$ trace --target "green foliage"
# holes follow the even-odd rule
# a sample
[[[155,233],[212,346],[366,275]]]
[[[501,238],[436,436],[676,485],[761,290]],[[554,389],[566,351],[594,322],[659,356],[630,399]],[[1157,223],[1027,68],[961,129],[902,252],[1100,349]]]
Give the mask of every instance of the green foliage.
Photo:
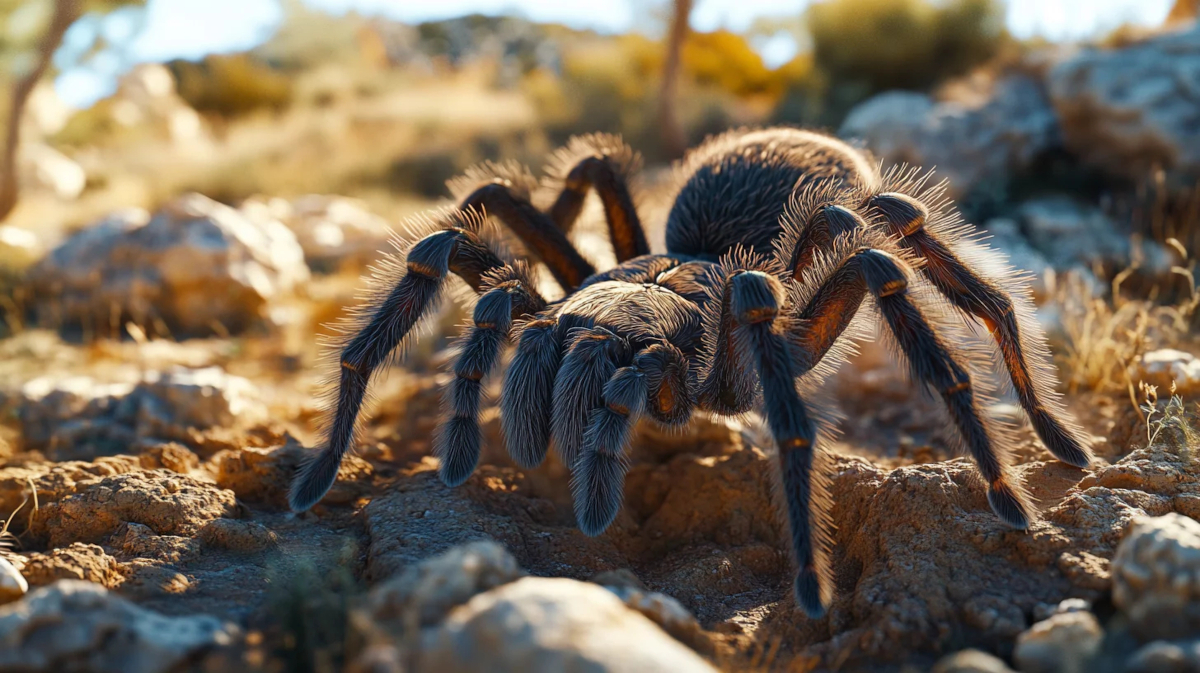
[[[232,117],[261,109],[279,110],[287,107],[292,97],[292,81],[288,76],[275,70],[249,53],[226,55],[210,55],[200,62],[172,61],[168,65],[176,80],[179,95],[197,111],[224,117]]]
[[[417,155],[400,157],[391,164],[386,172],[385,179],[386,183],[398,190],[417,194],[430,199],[443,198],[446,193],[446,181],[456,176],[473,162],[462,157],[467,152],[459,151],[427,151]]]
[[[653,161],[664,158],[658,115],[659,85],[666,53],[663,43],[634,33],[572,45],[564,54],[561,78],[543,70],[532,71],[523,82],[526,95],[533,101],[552,143],[561,143],[574,134],[600,131],[618,133]],[[820,77],[807,56],[801,56],[777,69],[769,69],[743,36],[727,31],[690,34],[682,47],[678,107],[690,143],[739,123],[754,123],[793,91],[812,91]]]
[[[96,25],[117,11],[140,11],[146,0],[0,0],[0,66],[9,75],[21,75],[30,68],[56,15],[72,20]],[[71,65],[81,64],[108,46],[97,30],[92,36],[91,44],[78,48],[78,53],[67,55]]]
[[[517,62],[522,72],[527,72],[538,66],[538,47],[551,35],[557,32],[575,32],[553,24],[538,24],[523,19],[503,16],[489,16],[476,13],[446,20],[422,23],[416,27],[421,52],[456,64],[483,45],[501,44],[506,57]]]
[[[805,81],[813,75],[811,59],[798,58],[776,69],[769,69],[743,36],[723,30],[708,33],[693,33],[683,46],[682,60],[684,73],[699,85],[711,85],[739,97],[765,96],[777,101],[789,87]]]
[[[564,54],[561,78],[545,70],[534,70],[523,80],[523,88],[537,110],[542,124],[554,144],[560,144],[570,136],[582,132],[619,132],[641,149],[647,149],[638,143],[647,138],[655,113],[654,98],[663,56],[661,45],[639,34],[628,34],[578,45]]]
[[[372,34],[370,20],[355,13],[336,16],[308,7],[302,0],[281,0],[285,18],[273,35],[264,43],[253,50],[256,55],[279,70],[291,73],[301,73],[322,67],[361,68],[369,65],[364,57],[364,44]]]
[[[811,6],[807,14],[807,22],[812,39],[815,64],[829,81],[827,117],[838,118],[854,104],[876,93],[890,89],[927,89],[950,77],[963,74],[997,55],[1009,38],[1004,28],[1003,6],[996,0],[951,0],[935,3],[930,0],[831,0]]]
[[[347,641],[347,617],[351,606],[364,590],[352,571],[356,561],[356,546],[348,541],[337,558],[316,559],[312,558],[275,557],[268,571],[269,589],[265,611],[269,626],[265,635],[274,659],[283,665],[283,670],[305,673],[329,673],[344,669]],[[331,561],[333,567],[317,567]]]

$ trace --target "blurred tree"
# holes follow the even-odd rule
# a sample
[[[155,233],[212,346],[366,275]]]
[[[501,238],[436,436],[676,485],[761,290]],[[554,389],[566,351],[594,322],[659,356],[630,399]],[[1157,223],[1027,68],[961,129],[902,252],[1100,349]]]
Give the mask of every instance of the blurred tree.
[[[280,0],[284,18],[268,40],[253,50],[255,55],[274,68],[286,72],[295,73],[325,66],[363,67],[371,65],[365,61],[358,35],[370,26],[370,20],[352,12],[338,17],[311,7],[302,0]]]
[[[0,63],[5,75],[14,79],[10,96],[5,135],[0,153],[0,221],[6,219],[16,205],[18,198],[17,159],[20,137],[21,120],[30,96],[38,83],[50,68],[52,60],[68,28],[85,13],[106,13],[124,5],[141,4],[141,0],[0,0],[0,24],[5,28],[0,34]]]
[[[826,123],[835,123],[854,104],[876,93],[889,89],[925,90],[947,78],[964,73],[994,57],[1009,39],[1004,26],[1004,7],[996,0],[948,0],[936,3],[929,0],[831,0],[812,5],[807,14],[807,23],[812,36],[814,61],[829,82]]]
[[[1195,20],[1200,13],[1200,0],[1176,0],[1167,18],[1165,24],[1170,25]]]
[[[544,68],[532,70],[521,85],[537,111],[550,142],[561,143],[574,134],[600,131],[620,134],[652,163],[676,159],[687,145],[732,126],[763,123],[790,95],[790,110],[804,110],[806,114],[778,117],[779,121],[794,123],[811,119],[807,112],[819,99],[823,80],[807,51],[774,69],[769,68],[745,36],[721,30],[708,33],[690,32],[680,51],[670,113],[684,138],[668,149],[662,107],[667,40],[653,40],[637,32],[612,37],[581,34],[570,40],[564,52],[561,78]]]
[[[686,150],[686,139],[678,117],[675,104],[682,51],[688,35],[689,18],[692,7],[692,0],[674,0],[674,8],[668,36],[666,57],[664,65],[659,100],[659,115],[664,148],[668,158],[679,158]]]
[[[179,95],[195,110],[222,118],[230,118],[260,109],[281,110],[290,103],[292,96],[292,82],[288,75],[274,68],[251,52],[230,54],[211,54],[198,62],[175,60],[167,64],[175,79]]]
[[[82,3],[78,0],[57,0],[52,3],[40,3],[44,6],[52,4],[49,21],[44,31],[31,49],[22,43],[34,32],[28,24],[41,23],[33,13],[42,9],[35,3],[22,4],[7,2],[0,6],[0,19],[4,19],[8,29],[5,33],[3,47],[7,69],[15,78],[10,98],[6,130],[0,161],[0,221],[4,220],[16,205],[18,197],[17,160],[21,121],[28,100],[38,82],[48,69],[54,53],[67,29],[80,15]]]

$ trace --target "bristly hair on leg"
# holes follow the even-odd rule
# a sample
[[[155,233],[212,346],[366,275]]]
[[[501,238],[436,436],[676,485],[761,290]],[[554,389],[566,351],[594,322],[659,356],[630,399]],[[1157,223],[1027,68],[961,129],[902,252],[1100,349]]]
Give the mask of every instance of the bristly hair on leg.
[[[828,252],[843,236],[855,234],[852,224],[836,216],[841,212],[853,213],[862,196],[862,191],[855,187],[849,187],[838,181],[815,181],[792,195],[780,220],[781,234],[773,241],[773,255],[775,263],[787,270],[798,264],[797,271],[800,275],[795,279],[800,280],[813,264],[811,253]],[[808,243],[806,247],[813,251],[798,261],[796,257],[801,241]],[[828,215],[824,212],[832,207],[832,212]],[[829,237],[827,241],[824,234],[827,229]]]
[[[453,198],[457,203],[483,185],[497,183],[507,186],[516,196],[532,202],[539,183],[526,166],[516,161],[499,162],[486,161],[469,167],[462,174],[446,181],[446,186]]]
[[[451,487],[460,484],[473,472],[480,453],[482,436],[478,421],[484,376],[488,376],[498,363],[503,345],[507,342],[513,317],[527,316],[545,308],[546,303],[530,284],[528,270],[522,262],[488,272],[484,277],[484,287],[490,287],[479,299],[473,310],[472,323],[466,326],[458,342],[458,353],[452,368],[454,377],[446,391],[443,402],[444,416],[434,434],[434,453],[441,461],[439,473],[444,482]]]
[[[650,249],[641,221],[640,195],[642,190],[638,175],[642,164],[640,156],[617,136],[605,134],[590,134],[573,137],[550,157],[537,199],[549,216],[596,265],[603,267],[649,253]],[[601,212],[595,213],[588,208],[587,197],[593,191],[597,197]]]
[[[551,308],[531,320],[520,322],[514,328],[517,344],[516,351],[505,373],[500,401],[502,430],[509,454],[518,465],[527,469],[535,468],[542,463],[549,446],[551,434],[551,410],[553,406],[553,392],[563,350],[556,318]]]
[[[858,310],[859,304],[847,299],[855,308],[845,328],[839,332],[830,348],[815,360],[799,340],[807,333],[804,314],[817,293],[826,283],[837,282],[833,277],[839,270],[842,264],[861,248],[872,244],[876,237],[866,230],[853,232],[838,238],[829,249],[817,251],[801,280],[786,284],[790,309],[786,332],[797,362],[802,364],[803,380],[815,386],[828,379],[846,362],[859,352],[859,344],[873,341],[876,325],[868,311]]]
[[[827,512],[817,513],[815,507],[828,502],[821,490],[820,479],[814,479],[817,427],[797,389],[796,380],[798,376],[790,347],[783,333],[786,293],[782,281],[768,273],[752,270],[734,271],[727,279],[727,289],[722,293],[732,297],[725,310],[732,315],[739,337],[734,346],[753,355],[762,391],[763,408],[775,443],[793,549],[798,567],[794,588],[797,602],[812,619],[823,616],[832,595],[831,575],[823,548],[828,546]]]
[[[497,363],[511,323],[512,298],[503,288],[494,288],[484,294],[476,305],[473,315],[473,324],[467,326],[458,342],[458,353],[452,368],[454,377],[445,391],[443,402],[443,418],[434,432],[433,453],[440,461],[439,475],[447,486],[457,486],[467,479],[474,470],[481,450],[482,434],[478,422],[481,400],[483,378],[489,374]]]
[[[686,356],[674,344],[664,340],[645,347],[634,356],[635,366],[645,377],[648,398],[645,403],[645,412],[659,423],[681,429],[690,420],[695,404],[694,394],[696,373],[690,369]]]
[[[1047,448],[1061,461],[1081,467],[1091,463],[1090,441],[1068,413],[1057,390],[1057,373],[1050,360],[1047,339],[1035,317],[1028,274],[1016,272],[1009,264],[1004,254],[989,247],[971,225],[965,223],[945,194],[945,183],[929,186],[931,174],[909,170],[888,172],[884,179],[880,194],[899,203],[910,200],[923,210],[922,219],[901,241],[918,255],[929,259],[923,271],[968,322],[982,322],[994,338],[996,346],[993,350],[996,369],[1012,386],[1024,411]],[[884,220],[897,214],[881,211]]]
[[[526,166],[516,161],[500,162],[485,161],[468,167],[463,173],[446,181],[446,186],[455,202],[460,203],[473,192],[486,185],[495,183],[506,186],[517,197],[532,201],[538,186],[538,181]],[[481,224],[479,232],[487,242],[495,247],[504,259],[513,259],[531,254],[520,239],[501,227],[496,227],[493,220],[484,213],[484,220]]]
[[[776,261],[736,249],[722,259],[708,284],[711,290],[705,321],[707,338],[703,358],[700,393],[707,396],[708,403],[720,410],[721,389],[730,390],[734,381],[751,394],[739,404],[756,402],[755,387],[761,388],[761,399],[775,444],[781,485],[776,490],[794,540],[791,546],[798,568],[794,590],[798,604],[813,618],[822,616],[831,599],[833,582],[828,560],[831,525],[827,477],[817,472],[823,464],[817,452],[818,416],[824,416],[820,426],[827,426],[832,415],[809,413],[799,393],[796,366],[786,337],[788,305],[781,265]]]
[[[758,382],[754,375],[754,365],[746,349],[739,344],[740,333],[730,312],[732,299],[729,284],[730,277],[746,270],[757,270],[773,276],[782,275],[782,268],[775,260],[754,253],[739,246],[721,258],[717,265],[709,269],[702,285],[707,299],[702,305],[702,347],[697,359],[699,363],[694,399],[704,407],[726,416],[738,417],[751,410],[758,398]]]
[[[583,161],[590,158],[603,158],[618,177],[626,182],[636,207],[640,186],[639,175],[643,165],[642,157],[618,135],[602,133],[593,133],[571,137],[565,146],[558,148],[548,159],[536,198],[538,203],[549,208],[567,187],[569,174]]]
[[[908,365],[912,380],[926,385],[942,398],[962,444],[969,452],[984,478],[992,510],[1004,521],[1015,528],[1026,529],[1036,516],[1036,511],[1010,468],[1009,448],[1012,438],[984,411],[992,398],[986,383],[989,378],[970,375],[980,371],[980,352],[970,344],[979,343],[953,328],[954,323],[941,316],[936,302],[927,301],[935,294],[922,278],[904,267],[898,259],[875,249],[861,255],[864,273],[874,299],[874,307],[889,329],[883,331],[886,343],[895,356]],[[947,339],[949,334],[960,338]]]
[[[301,467],[293,481],[288,502],[294,511],[303,511],[315,505],[334,483],[341,461],[356,443],[360,416],[372,376],[411,341],[414,330],[436,305],[455,245],[451,238],[456,230],[473,234],[482,227],[483,217],[478,213],[449,208],[410,221],[406,227],[411,239],[392,241],[397,250],[373,267],[367,280],[366,299],[332,328],[342,336],[325,345],[334,372],[326,384],[325,403],[324,448]],[[482,256],[468,260],[472,263],[486,264],[487,260]]]

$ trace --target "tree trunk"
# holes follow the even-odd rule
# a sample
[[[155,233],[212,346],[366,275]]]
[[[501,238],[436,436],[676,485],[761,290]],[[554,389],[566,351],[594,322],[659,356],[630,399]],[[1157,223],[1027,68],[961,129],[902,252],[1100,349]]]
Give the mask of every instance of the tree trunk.
[[[662,133],[664,149],[671,160],[681,157],[686,149],[686,138],[679,121],[676,106],[676,94],[682,47],[688,33],[690,12],[693,4],[692,0],[674,0],[674,10],[669,34],[659,101],[660,128]]]
[[[35,67],[18,80],[13,87],[7,127],[0,163],[0,221],[4,220],[15,207],[18,199],[17,158],[22,115],[29,98],[37,84],[47,71],[65,32],[80,14],[80,0],[56,0],[51,21],[37,47],[37,61]]]

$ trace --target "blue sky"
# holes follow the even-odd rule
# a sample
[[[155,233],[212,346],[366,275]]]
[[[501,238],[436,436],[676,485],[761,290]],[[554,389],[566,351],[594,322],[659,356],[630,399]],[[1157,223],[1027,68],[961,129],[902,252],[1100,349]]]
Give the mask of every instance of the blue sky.
[[[111,92],[117,76],[133,62],[169,60],[175,58],[199,58],[209,53],[238,51],[253,47],[269,37],[283,16],[278,0],[149,0],[139,26],[129,12],[102,24],[106,39],[126,46],[127,59],[105,54],[87,70],[68,70],[58,77],[56,88],[67,103],[82,107]],[[308,6],[336,13],[353,10],[409,22],[418,22],[473,13],[512,14],[606,32],[619,32],[646,27],[646,0],[304,0]],[[1084,39],[1125,23],[1151,25],[1161,22],[1168,12],[1172,0],[1006,0],[1008,29],[1020,37],[1042,36],[1054,40]],[[694,29],[705,31],[723,27],[742,32],[758,17],[797,16],[809,0],[696,0],[691,19]],[[72,53],[88,43],[97,26],[77,25],[69,32],[59,55],[61,64],[72,62]],[[782,38],[764,42],[759,46],[768,62],[783,62],[795,52],[791,39]]]

